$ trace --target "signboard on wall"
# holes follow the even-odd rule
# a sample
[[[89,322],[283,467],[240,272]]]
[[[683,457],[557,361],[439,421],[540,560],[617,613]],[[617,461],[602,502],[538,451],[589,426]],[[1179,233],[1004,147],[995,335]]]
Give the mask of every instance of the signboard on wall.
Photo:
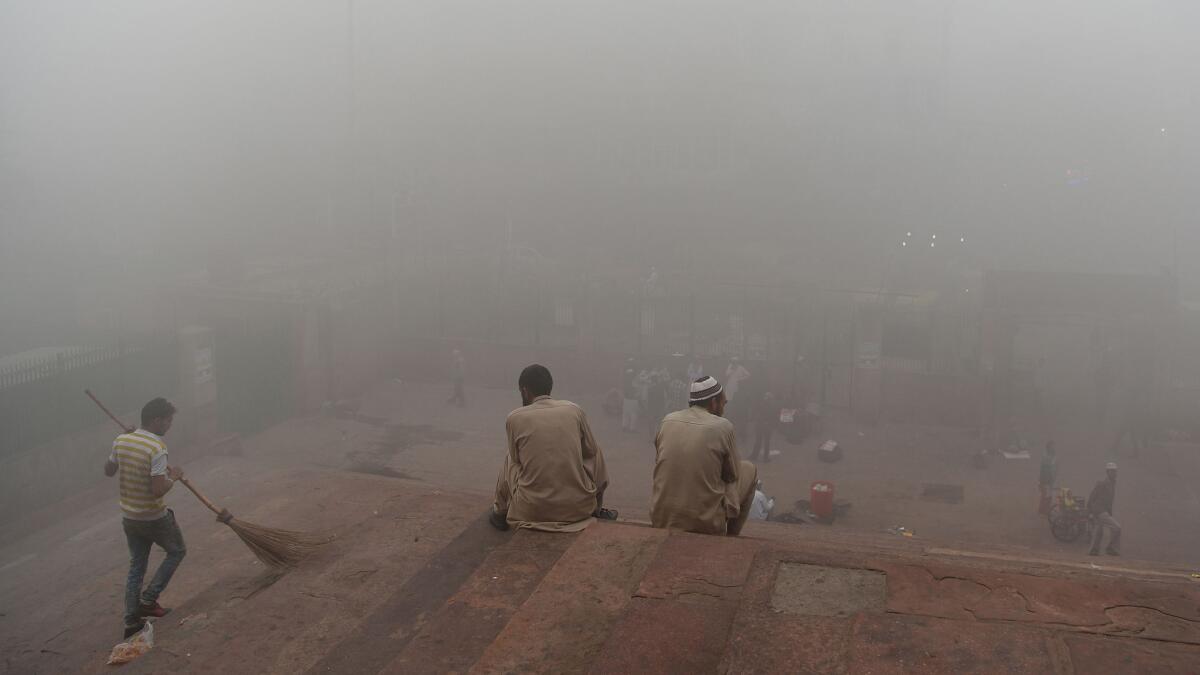
[[[880,342],[867,341],[859,342],[855,356],[855,365],[859,368],[876,368],[880,367],[881,346]]]
[[[195,384],[203,384],[213,380],[213,350],[211,346],[197,347],[194,353],[195,369]]]

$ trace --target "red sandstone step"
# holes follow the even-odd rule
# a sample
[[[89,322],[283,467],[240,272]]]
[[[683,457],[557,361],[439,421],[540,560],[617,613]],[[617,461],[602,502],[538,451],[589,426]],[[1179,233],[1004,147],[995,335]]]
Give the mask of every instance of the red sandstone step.
[[[589,672],[620,674],[634,672],[674,673],[686,674],[715,672],[722,659],[729,631],[741,599],[742,589],[760,544],[754,540],[671,532],[641,582],[635,595]]]
[[[664,530],[597,521],[579,535],[482,655],[470,673],[503,673],[520,672],[561,673],[586,671],[599,654],[614,624],[620,617],[667,534]]]
[[[1194,673],[1200,660],[1200,647],[1195,645],[1200,627],[1200,587],[1187,582],[1114,579],[1097,573],[1033,574],[1013,569],[1003,561],[957,565],[946,560],[916,556],[900,560],[849,547],[837,552],[823,545],[763,543],[746,582],[719,672],[746,673],[1057,672],[1120,673],[1143,672]],[[779,602],[781,567],[789,565],[872,571],[886,575],[883,603],[875,608],[828,616],[798,611]]]
[[[518,530],[507,543],[489,553],[480,565],[447,602],[424,622],[418,633],[396,659],[380,672],[405,674],[463,672],[473,665],[516,613],[579,535],[574,533],[552,533]]]

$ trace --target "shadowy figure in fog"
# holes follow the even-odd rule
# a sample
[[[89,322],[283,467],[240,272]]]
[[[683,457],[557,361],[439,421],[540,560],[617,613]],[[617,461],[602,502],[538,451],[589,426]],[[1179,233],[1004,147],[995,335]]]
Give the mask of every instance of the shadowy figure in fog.
[[[1113,514],[1114,510],[1117,469],[1116,463],[1110,462],[1106,466],[1106,478],[1098,482],[1089,495],[1087,505],[1096,522],[1092,543],[1089,555],[1095,556],[1099,555],[1105,529],[1111,530],[1111,534],[1106,553],[1115,556],[1119,555],[1121,535],[1121,527],[1115,519]]]
[[[1048,515],[1051,507],[1053,490],[1057,479],[1058,468],[1057,464],[1056,447],[1054,441],[1050,440],[1046,444],[1040,466],[1039,475],[1039,490],[1040,494],[1039,507],[1039,514]]]
[[[465,382],[465,370],[466,368],[465,359],[459,349],[455,349],[452,354],[451,367],[451,377],[453,385],[453,392],[451,396],[447,401],[447,404],[454,404],[460,407],[465,407],[466,403],[465,392],[464,388]]]
[[[770,445],[772,437],[779,423],[779,406],[771,392],[764,392],[760,397],[756,397],[751,413],[754,436],[754,445],[748,459],[754,461],[761,454],[761,458],[764,463],[770,463]]]
[[[631,364],[626,369],[623,375],[622,386],[622,430],[628,432],[635,431],[638,417],[639,407],[637,384],[637,375]]]

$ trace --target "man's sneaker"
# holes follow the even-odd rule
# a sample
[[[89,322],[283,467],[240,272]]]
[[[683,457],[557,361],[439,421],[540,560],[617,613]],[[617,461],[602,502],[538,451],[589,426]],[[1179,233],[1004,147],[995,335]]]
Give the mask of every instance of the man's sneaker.
[[[129,639],[141,631],[145,627],[145,622],[139,622],[138,624],[125,626],[124,631],[124,639],[128,640]]]
[[[160,618],[166,616],[171,610],[168,608],[163,608],[157,601],[151,605],[141,604],[138,612],[140,617],[151,617]]]
[[[1119,552],[1116,550],[1111,548],[1107,548],[1105,552],[1106,552],[1107,555],[1114,556],[1120,556]]]
[[[1098,550],[1090,550],[1088,554],[1090,556],[1099,556],[1100,554]]]
[[[594,513],[594,517],[601,520],[617,520],[618,516],[618,512],[614,509],[600,508]]]
[[[492,526],[501,531],[507,531],[509,528],[505,515],[498,514],[494,509],[490,509],[489,514],[489,522]]]

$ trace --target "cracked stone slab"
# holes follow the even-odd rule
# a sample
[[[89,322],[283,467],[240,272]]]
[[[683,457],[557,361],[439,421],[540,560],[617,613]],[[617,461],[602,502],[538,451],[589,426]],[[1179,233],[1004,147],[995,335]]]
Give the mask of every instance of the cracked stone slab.
[[[795,553],[768,549],[757,554],[747,581],[727,642],[725,657],[716,671],[733,675],[756,673],[793,673],[799,675],[842,675],[846,673],[852,617],[804,616],[777,611],[772,605],[779,569],[783,566],[794,562]],[[820,559],[806,558],[805,562],[826,562]]]
[[[973,673],[1060,673],[1052,648],[1051,639],[1045,632],[1011,624],[986,624],[890,614],[861,614],[855,620],[851,637],[849,672],[882,675],[894,673],[950,674]]]
[[[1118,639],[1074,635],[1064,638],[1075,673],[1153,673],[1157,675],[1194,675],[1200,668],[1200,647],[1130,639]]]
[[[631,672],[688,673],[715,672],[723,657],[725,646],[746,580],[760,545],[753,540],[676,532],[671,532],[643,577],[638,589],[590,672],[595,673],[627,673]]]
[[[779,564],[771,605],[774,610],[799,615],[822,616],[847,616],[864,611],[882,611],[886,603],[886,576],[882,573],[871,570],[786,562]]]
[[[1185,584],[1102,578],[1065,578],[933,565],[902,565],[885,563],[880,566],[888,573],[888,611],[892,612],[964,620],[1003,621],[1041,625],[1064,629],[1200,644],[1200,588]]]
[[[672,531],[660,549],[658,556],[638,587],[636,596],[657,599],[689,599],[699,602],[739,598],[742,586],[745,582],[755,555],[761,546],[760,542],[742,538],[687,533]]]

